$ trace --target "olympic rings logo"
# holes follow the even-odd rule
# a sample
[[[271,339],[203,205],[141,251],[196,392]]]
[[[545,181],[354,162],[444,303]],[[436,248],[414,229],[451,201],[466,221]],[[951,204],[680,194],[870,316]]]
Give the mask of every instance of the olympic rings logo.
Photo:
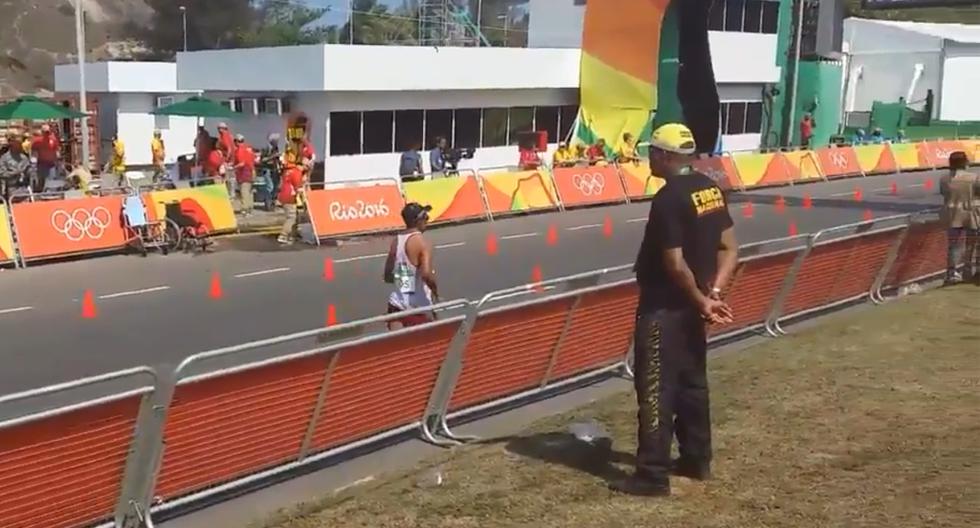
[[[604,189],[604,176],[600,173],[588,173],[584,174],[577,174],[573,175],[572,180],[573,186],[577,189],[585,196],[596,196],[601,195]]]
[[[830,155],[830,159],[833,165],[837,168],[846,168],[848,165],[848,160],[845,154],[840,152],[832,152]]]
[[[86,238],[97,241],[103,237],[112,220],[112,215],[105,207],[99,206],[90,211],[82,208],[76,209],[70,213],[64,210],[56,210],[51,217],[51,224],[53,228],[71,242],[78,242]]]

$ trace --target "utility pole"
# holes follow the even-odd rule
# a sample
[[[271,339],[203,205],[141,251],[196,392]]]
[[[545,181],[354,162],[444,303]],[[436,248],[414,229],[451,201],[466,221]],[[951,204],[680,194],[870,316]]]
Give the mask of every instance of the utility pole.
[[[90,158],[90,143],[88,123],[87,98],[86,90],[85,53],[85,38],[84,17],[82,0],[75,0],[75,21],[77,56],[79,75],[79,110],[84,116],[80,118],[81,140],[81,166],[88,170]]]
[[[183,47],[183,51],[186,52],[188,51],[187,26],[187,12],[185,6],[181,5],[179,8],[182,18],[182,29]]]

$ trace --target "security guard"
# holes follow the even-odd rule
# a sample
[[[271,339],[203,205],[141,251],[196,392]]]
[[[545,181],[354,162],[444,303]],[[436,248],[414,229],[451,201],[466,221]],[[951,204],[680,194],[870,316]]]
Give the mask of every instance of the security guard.
[[[635,332],[635,386],[639,410],[638,444],[635,475],[609,485],[614,491],[643,496],[665,496],[670,494],[669,472],[700,480],[709,478],[711,454],[709,407],[706,371],[706,325],[732,322],[733,314],[722,298],[722,293],[737,265],[737,243],[724,195],[710,178],[692,169],[690,165],[696,148],[692,132],[683,124],[666,124],[654,131],[651,139],[650,164],[653,173],[665,178],[667,183],[654,197],[635,267],[640,293]],[[670,455],[675,428],[681,458],[672,465]]]

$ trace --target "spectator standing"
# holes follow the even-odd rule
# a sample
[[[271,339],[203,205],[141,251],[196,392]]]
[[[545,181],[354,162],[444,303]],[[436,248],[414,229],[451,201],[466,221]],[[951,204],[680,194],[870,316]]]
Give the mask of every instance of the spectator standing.
[[[810,113],[805,113],[802,117],[799,125],[800,129],[800,144],[803,149],[807,149],[810,148],[810,144],[813,136],[813,131],[816,126],[815,121]]]
[[[222,182],[225,174],[224,156],[218,147],[218,138],[211,138],[211,146],[207,151],[207,157],[204,161],[203,166],[204,174],[206,178],[210,178],[217,182]]]
[[[210,152],[213,148],[214,143],[214,139],[203,126],[199,126],[196,138],[195,137],[194,145],[197,158],[197,164],[203,168],[208,159]]]
[[[116,134],[112,138],[112,151],[109,170],[113,177],[115,187],[119,187],[124,185],[125,181],[126,164],[125,159],[125,144]]]
[[[628,132],[623,134],[623,141],[617,153],[617,163],[638,163],[639,159],[637,155],[635,142],[631,133]]]
[[[280,233],[277,240],[281,245],[291,245],[298,236],[298,214],[301,198],[300,194],[304,184],[302,168],[295,163],[287,160],[284,166],[278,199],[285,212],[285,219]]]
[[[57,169],[61,155],[60,151],[61,147],[60,141],[57,135],[53,133],[49,124],[46,123],[41,126],[41,133],[33,139],[31,148],[33,156],[37,159],[36,175],[33,187],[35,192],[43,192],[45,188],[45,182],[49,179],[53,179],[57,178]]]
[[[534,170],[538,169],[541,163],[541,159],[533,145],[529,145],[519,148],[519,170]]]
[[[567,143],[563,141],[558,143],[557,148],[552,157],[552,163],[553,167],[570,167],[575,165],[576,161],[576,156]]]
[[[940,179],[940,192],[943,198],[942,220],[947,229],[948,241],[946,283],[951,284],[963,281],[964,277],[958,269],[963,264],[968,278],[976,278],[978,254],[978,231],[980,231],[980,177],[966,170],[969,162],[965,153],[961,151],[952,152],[949,158],[950,171]],[[965,243],[966,248],[965,261],[962,252]]]
[[[157,129],[153,131],[153,136],[150,143],[151,156],[154,173],[153,177],[155,182],[164,178],[166,174],[165,163],[165,147],[161,131]]]
[[[11,191],[29,181],[31,165],[31,161],[23,147],[23,138],[19,132],[10,132],[7,136],[7,151],[0,155],[0,194],[6,199],[10,199]]]
[[[418,181],[422,179],[424,171],[422,165],[422,158],[419,152],[420,144],[416,142],[411,145],[409,149],[401,154],[399,164],[399,176],[403,182]]]
[[[282,168],[282,154],[280,150],[279,142],[280,138],[279,134],[269,134],[267,146],[261,151],[260,158],[260,165],[263,174],[268,183],[267,187],[266,210],[272,210],[273,202],[276,193],[279,187]]]
[[[233,163],[234,150],[235,149],[234,138],[227,124],[221,121],[218,126],[218,141],[217,148],[221,151],[226,163],[231,164]]]
[[[256,159],[254,150],[245,140],[244,135],[238,134],[235,138],[234,169],[242,206],[242,214],[247,217],[251,215],[254,207],[253,196],[253,184],[254,180]]]
[[[430,167],[433,178],[437,178],[442,177],[445,170],[445,151],[447,147],[447,142],[445,138],[440,136],[435,139],[434,147],[430,150],[429,157]]]
[[[599,138],[596,143],[591,146],[586,153],[589,164],[593,165],[606,162],[606,143],[603,138]]]
[[[883,132],[880,127],[875,127],[872,131],[870,138],[873,144],[880,144],[884,142]]]

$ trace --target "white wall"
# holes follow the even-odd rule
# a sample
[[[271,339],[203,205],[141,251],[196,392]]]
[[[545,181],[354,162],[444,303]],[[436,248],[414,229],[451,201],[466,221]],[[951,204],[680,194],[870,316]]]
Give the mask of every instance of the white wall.
[[[780,80],[781,70],[776,64],[777,34],[767,34],[709,31],[709,41],[715,78],[717,83],[776,83]]]
[[[171,62],[127,62],[107,61],[109,62],[89,63],[85,64],[86,82],[86,89],[91,92],[129,92],[136,93],[145,92],[168,93],[177,91],[177,65]],[[77,64],[55,65],[55,92],[77,92],[79,88],[79,70]]]
[[[941,97],[939,99],[939,118],[945,120],[961,121],[972,120],[980,120],[980,100],[977,96],[977,91],[980,86],[980,45],[947,43],[944,62]]]
[[[723,135],[722,140],[722,150],[729,152],[748,150],[757,150],[761,144],[761,134],[740,134],[738,135]]]
[[[324,86],[324,46],[320,45],[267,48],[256,48],[183,52],[177,53],[177,83],[179,88],[218,91],[222,90],[247,92],[280,91],[311,91],[322,90]]]
[[[149,165],[152,161],[150,146],[153,131],[156,127],[161,130],[161,135],[166,147],[166,163],[173,163],[179,155],[193,153],[193,141],[196,131],[196,118],[155,116],[150,113],[154,109],[156,94],[123,93],[118,95],[118,105],[115,117],[118,133],[126,147],[126,161],[128,165]],[[104,134],[105,139],[110,139],[112,134]]]

